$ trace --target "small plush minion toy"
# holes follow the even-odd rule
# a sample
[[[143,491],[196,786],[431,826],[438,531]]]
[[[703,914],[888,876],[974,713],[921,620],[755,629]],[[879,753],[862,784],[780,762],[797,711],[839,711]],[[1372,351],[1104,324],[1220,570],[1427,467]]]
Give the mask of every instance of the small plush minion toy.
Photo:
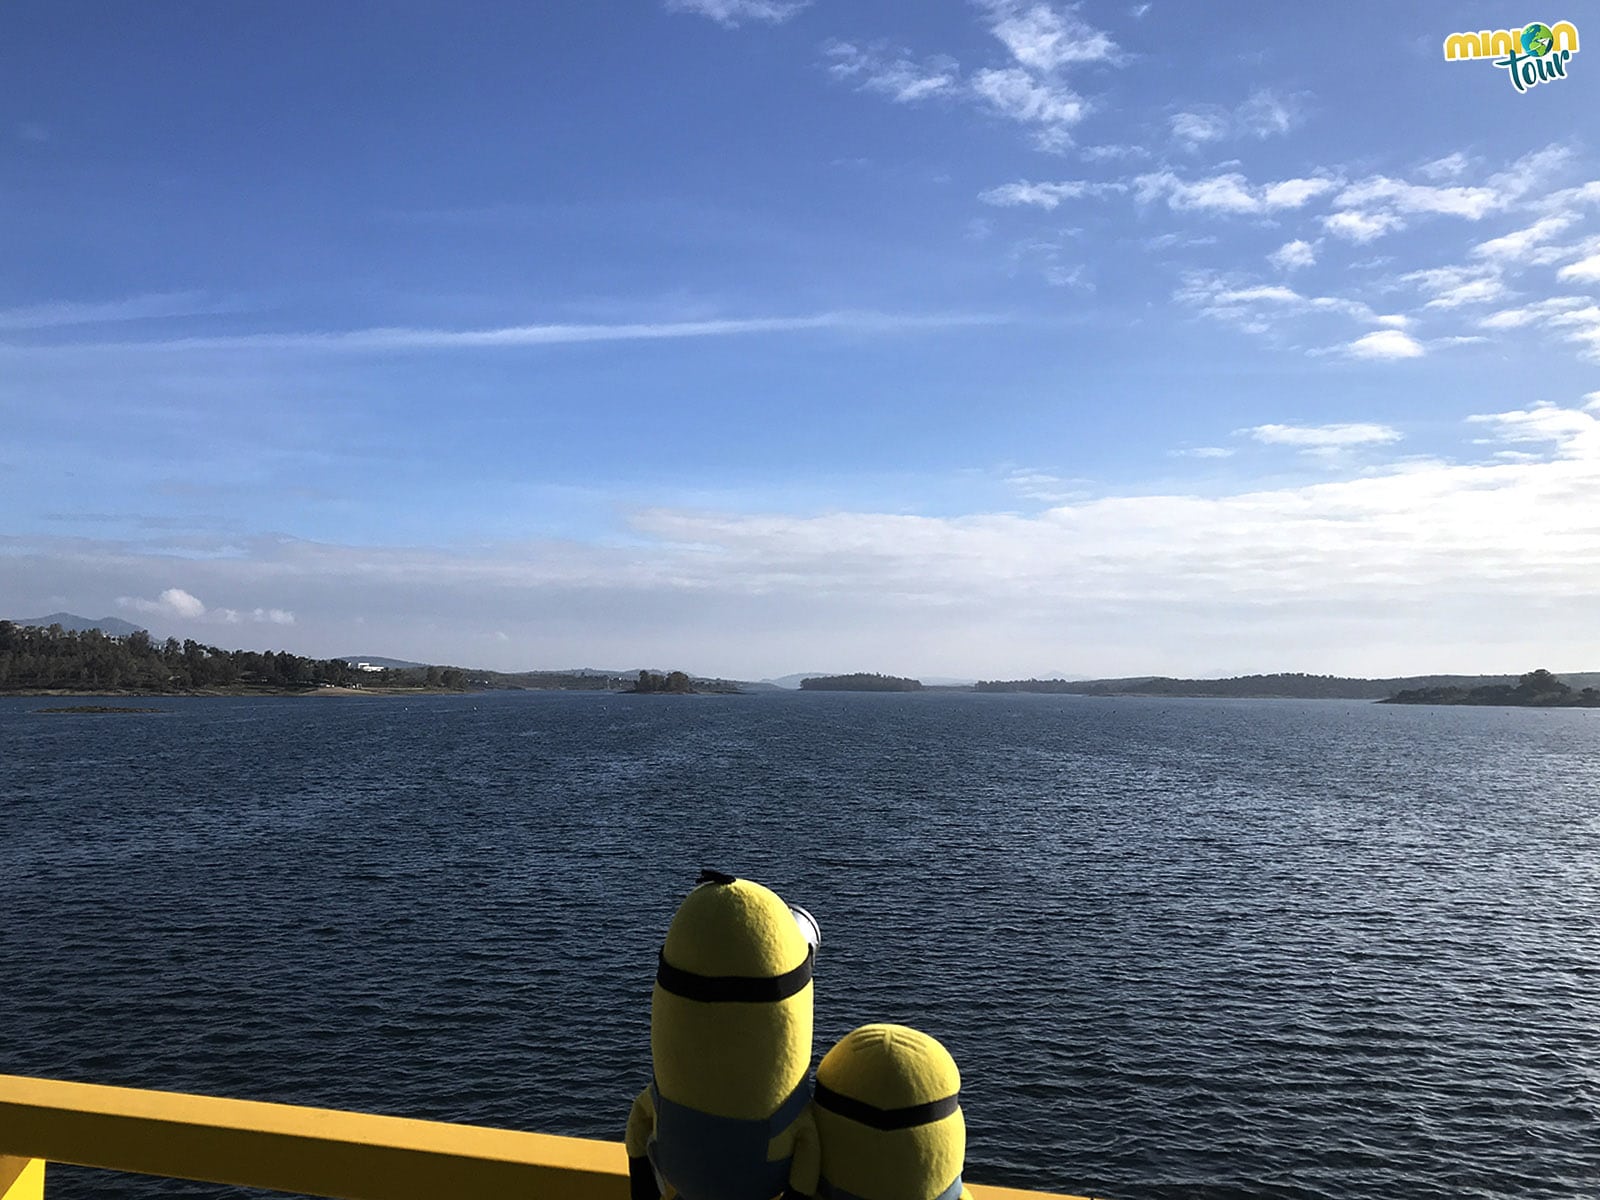
[[[813,963],[820,936],[815,922],[804,909],[792,908],[770,890],[750,881],[708,870],[678,908],[661,950],[652,998],[651,1041],[654,1079],[634,1102],[625,1137],[632,1200],[653,1200],[674,1193],[686,1200],[770,1200],[784,1191],[789,1179],[797,1134],[803,1123],[809,1130],[810,1072],[813,1049]]]
[[[790,1195],[814,1195],[820,1200],[972,1200],[962,1181],[966,1129],[959,1103],[960,1075],[954,1060],[942,1044],[929,1035],[898,1024],[868,1024],[848,1033],[825,1055],[817,1071],[812,1110],[816,1143],[816,1179],[812,1188],[810,1147],[795,1160]]]

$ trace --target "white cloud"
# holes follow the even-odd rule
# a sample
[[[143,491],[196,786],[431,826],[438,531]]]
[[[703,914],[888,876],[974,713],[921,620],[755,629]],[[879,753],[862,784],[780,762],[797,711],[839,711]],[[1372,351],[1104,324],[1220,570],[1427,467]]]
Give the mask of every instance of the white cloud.
[[[1323,227],[1331,234],[1359,244],[1364,244],[1404,226],[1403,220],[1392,213],[1370,213],[1351,211],[1342,211],[1325,216],[1322,220]]]
[[[1297,239],[1284,244],[1268,256],[1269,261],[1281,270],[1288,272],[1311,266],[1316,262],[1317,248],[1313,243]]]
[[[972,88],[975,95],[997,114],[1020,123],[1035,126],[1040,143],[1048,148],[1058,148],[1070,140],[1068,130],[1083,119],[1088,107],[1082,97],[1064,84],[1039,78],[1020,68],[984,69],[973,77]]]
[[[953,59],[933,58],[917,61],[908,52],[891,50],[881,46],[867,48],[837,40],[826,44],[823,49],[830,74],[842,80],[854,80],[862,90],[884,95],[897,103],[913,103],[935,97],[951,95],[961,88],[959,68]]]
[[[1222,459],[1232,457],[1236,451],[1229,448],[1213,446],[1201,446],[1171,451],[1172,455],[1178,457],[1187,457],[1203,459]]]
[[[1386,329],[1366,334],[1344,347],[1350,356],[1363,359],[1394,360],[1422,357],[1426,352],[1423,346],[1408,334],[1396,329]]]
[[[1503,236],[1480,243],[1473,248],[1473,255],[1494,259],[1519,259],[1525,257],[1531,247],[1547,242],[1570,226],[1576,218],[1568,215],[1560,215],[1542,218],[1532,225]]]
[[[1507,199],[1504,194],[1491,187],[1439,186],[1414,184],[1380,175],[1371,177],[1349,185],[1334,199],[1335,206],[1347,209],[1374,210],[1414,214],[1450,215],[1476,221],[1504,207]]]
[[[1353,358],[1420,358],[1428,352],[1416,338],[1399,330],[1378,330],[1356,339],[1343,349]]]
[[[1169,170],[1138,176],[1132,181],[1136,197],[1140,202],[1147,203],[1164,198],[1173,211],[1195,210],[1243,215],[1259,214],[1302,207],[1311,200],[1332,191],[1337,185],[1333,180],[1319,178],[1297,178],[1254,186],[1241,174],[1229,173],[1193,181],[1185,181]]]
[[[979,201],[996,207],[1037,207],[1052,211],[1065,199],[1101,194],[1108,190],[1120,190],[1120,185],[1097,184],[1083,181],[1038,182],[1018,181],[989,189],[979,194]]]
[[[1471,422],[1490,425],[1492,441],[1547,444],[1561,458],[1600,462],[1600,422],[1581,411],[1559,407],[1550,403],[1541,403],[1530,409],[1469,417]]]
[[[990,30],[1004,45],[1018,63],[1032,72],[1047,74],[1075,64],[1118,60],[1119,50],[1109,35],[1083,21],[1072,6],[1022,0],[982,0],[990,16]]]
[[[1400,277],[1402,281],[1414,284],[1431,297],[1424,306],[1431,309],[1452,309],[1469,304],[1494,302],[1506,296],[1507,290],[1496,269],[1479,267],[1445,267],[1412,272]]]
[[[155,600],[131,597],[118,597],[118,604],[144,613],[186,619],[193,619],[203,616],[206,611],[205,605],[193,595],[179,588],[168,588]]]
[[[1587,305],[1589,301],[1582,297],[1552,297],[1527,306],[1499,311],[1482,318],[1478,323],[1481,328],[1496,330],[1518,329],[1539,321],[1544,321]]]
[[[1389,426],[1369,423],[1346,423],[1315,426],[1303,426],[1280,424],[1267,424],[1239,431],[1263,444],[1288,446],[1304,449],[1346,449],[1358,446],[1389,444],[1401,440],[1403,436],[1399,431]]]
[[[1075,7],[1036,0],[977,0],[986,27],[1005,47],[1011,64],[977,69],[964,78],[960,64],[947,57],[918,60],[907,52],[837,41],[823,47],[830,74],[905,104],[933,97],[961,98],[997,116],[1030,128],[1039,147],[1057,151],[1071,143],[1071,130],[1085,117],[1090,105],[1066,79],[1068,71],[1088,64],[1119,63],[1123,58],[1109,35],[1083,21]]]
[[[1360,244],[1405,227],[1410,216],[1451,216],[1475,222],[1491,214],[1508,209],[1530,195],[1541,195],[1550,181],[1571,158],[1571,151],[1565,146],[1553,144],[1520,157],[1504,171],[1491,175],[1483,186],[1418,184],[1385,175],[1372,175],[1344,187],[1332,202],[1340,211],[1324,219],[1325,229]],[[1454,156],[1428,166],[1448,163],[1455,168]]]
[[[1270,210],[1302,207],[1309,201],[1326,194],[1335,186],[1332,181],[1320,178],[1297,178],[1266,185],[1262,193],[1262,200],[1265,207]]]
[[[232,608],[210,608],[197,597],[184,589],[174,587],[166,589],[154,600],[131,596],[119,596],[116,602],[119,606],[150,615],[185,621],[204,621],[212,623],[238,624],[247,617],[254,622],[281,625],[293,625],[296,620],[294,613],[282,608],[255,608],[246,615]]]
[[[1253,333],[1264,333],[1286,318],[1315,313],[1337,315],[1366,324],[1404,325],[1404,317],[1379,315],[1364,302],[1339,297],[1306,295],[1282,284],[1242,284],[1231,278],[1208,272],[1192,272],[1185,276],[1183,284],[1175,293],[1175,298],[1209,316]]]
[[[774,24],[785,22],[809,6],[812,0],[665,0],[665,6],[669,11],[693,13],[707,17],[726,27],[733,28],[750,21]]]
[[[1557,273],[1558,278],[1562,280],[1585,282],[1600,282],[1600,253],[1561,268]]]
[[[1583,398],[1585,402],[1584,406],[1585,411],[1596,412],[1600,412],[1600,391],[1594,391],[1585,394]]]

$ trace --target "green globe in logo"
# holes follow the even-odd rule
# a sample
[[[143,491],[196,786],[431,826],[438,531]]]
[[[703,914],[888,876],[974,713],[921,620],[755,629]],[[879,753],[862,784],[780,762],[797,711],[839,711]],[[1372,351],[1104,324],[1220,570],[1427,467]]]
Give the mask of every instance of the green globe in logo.
[[[1528,25],[1522,32],[1520,38],[1523,49],[1527,54],[1535,56],[1544,56],[1552,49],[1555,35],[1549,26],[1537,22]]]

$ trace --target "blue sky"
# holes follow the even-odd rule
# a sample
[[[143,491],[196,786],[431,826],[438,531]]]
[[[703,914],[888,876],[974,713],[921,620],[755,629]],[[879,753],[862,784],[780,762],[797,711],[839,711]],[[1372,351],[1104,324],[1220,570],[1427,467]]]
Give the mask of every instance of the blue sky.
[[[1444,62],[1442,40],[1457,30],[1514,28],[1583,15],[1485,4],[874,3],[869,0],[599,0],[581,5],[22,3],[0,16],[0,612],[114,614],[215,644],[379,654],[504,668],[655,665],[750,677],[829,668],[951,675],[1594,669],[1600,531],[1600,56],[1573,54],[1567,75],[1519,93],[1491,62]]]

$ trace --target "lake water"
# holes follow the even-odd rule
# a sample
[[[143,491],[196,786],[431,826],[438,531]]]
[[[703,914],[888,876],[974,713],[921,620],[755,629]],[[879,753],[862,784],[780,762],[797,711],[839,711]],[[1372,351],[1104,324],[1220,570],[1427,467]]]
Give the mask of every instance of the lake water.
[[[648,1078],[648,1008],[655,953],[677,903],[703,866],[752,876],[813,911],[824,930],[816,977],[817,1056],[853,1025],[880,1019],[917,1025],[945,1041],[963,1070],[971,1180],[1140,1200],[1248,1198],[1590,1198],[1600,1195],[1600,711],[1397,708],[1356,703],[1132,700],[962,694],[703,697],[515,694],[417,699],[179,699],[150,716],[35,716],[51,700],[0,698],[0,1072],[247,1097],[619,1139],[633,1095]],[[236,1190],[54,1167],[51,1198],[232,1195]]]

